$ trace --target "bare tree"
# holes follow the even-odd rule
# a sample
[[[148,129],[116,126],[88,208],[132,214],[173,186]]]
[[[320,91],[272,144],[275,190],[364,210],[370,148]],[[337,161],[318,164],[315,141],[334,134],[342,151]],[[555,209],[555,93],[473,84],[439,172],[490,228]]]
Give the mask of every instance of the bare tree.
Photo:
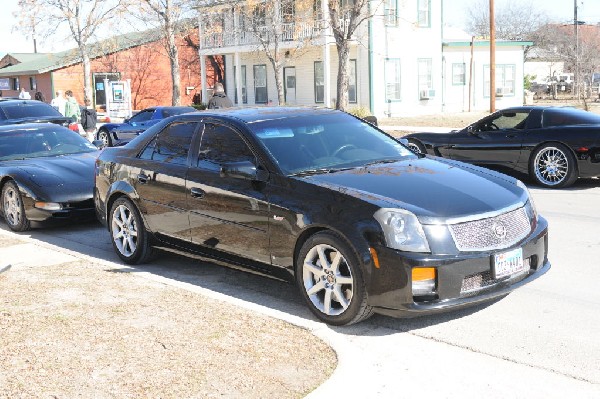
[[[187,0],[136,0],[140,7],[136,16],[142,20],[147,25],[153,26],[161,32],[161,35],[164,40],[164,45],[170,64],[172,83],[172,105],[181,105],[181,85],[179,57],[179,51],[177,43],[177,36],[183,33],[192,26],[193,7],[194,2]]]
[[[90,43],[94,38],[99,28],[105,26],[108,21],[116,15],[123,5],[124,0],[19,0],[18,25],[21,30],[28,32],[34,31],[44,39],[54,38],[57,30],[63,25],[68,25],[71,37],[75,42],[83,65],[84,79],[84,99],[85,103],[92,100],[92,85],[90,61]]]
[[[350,49],[350,45],[356,34],[358,29],[361,24],[374,16],[370,11],[369,6],[370,0],[327,0],[327,6],[329,13],[329,25],[336,43],[336,47],[338,55],[338,66],[336,96],[336,109],[345,110],[348,105],[349,63]]]
[[[236,6],[236,14],[239,18],[235,22],[238,34],[242,35],[249,32],[258,42],[256,50],[266,55],[272,67],[275,77],[278,99],[278,104],[283,105],[285,101],[282,73],[283,68],[289,61],[302,55],[304,50],[318,32],[314,17],[313,0],[246,0],[247,1]],[[213,21],[213,26],[219,27],[219,21]]]
[[[548,16],[546,12],[534,6],[531,0],[513,0],[495,9],[496,40],[529,40],[534,32],[544,25],[548,23]],[[489,0],[474,0],[467,9],[467,30],[471,35],[487,37],[489,34],[490,21],[489,16]]]

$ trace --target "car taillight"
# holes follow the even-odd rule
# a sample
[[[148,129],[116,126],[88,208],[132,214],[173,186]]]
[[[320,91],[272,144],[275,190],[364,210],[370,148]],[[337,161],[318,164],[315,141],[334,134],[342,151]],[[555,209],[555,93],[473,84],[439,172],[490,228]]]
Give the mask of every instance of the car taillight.
[[[68,126],[69,129],[75,132],[79,133],[79,131],[78,124],[76,123],[70,123]]]

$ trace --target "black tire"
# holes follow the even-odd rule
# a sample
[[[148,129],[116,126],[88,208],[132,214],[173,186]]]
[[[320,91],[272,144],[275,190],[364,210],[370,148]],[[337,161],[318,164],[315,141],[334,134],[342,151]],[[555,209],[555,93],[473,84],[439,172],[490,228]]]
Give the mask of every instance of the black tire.
[[[17,185],[14,181],[9,181],[3,186],[1,195],[2,207],[2,214],[7,224],[11,230],[18,232],[26,231],[30,229],[30,222],[26,216],[21,194]]]
[[[529,175],[537,184],[547,188],[564,188],[574,183],[578,177],[578,173],[576,159],[570,150],[562,144],[556,143],[547,143],[536,149],[531,155],[529,163]]]
[[[138,264],[147,262],[154,256],[154,250],[150,245],[149,236],[139,212],[131,200],[125,197],[120,197],[113,203],[108,217],[108,221],[113,247],[118,255],[125,263],[132,264]]]
[[[366,319],[373,314],[373,308],[367,304],[367,294],[358,259],[351,247],[338,235],[331,232],[319,232],[310,237],[303,245],[299,252],[296,262],[296,283],[309,308],[317,318],[331,325],[350,325]],[[321,265],[327,263],[326,268]],[[338,255],[340,256],[336,266]]]
[[[418,154],[427,154],[425,147],[420,141],[413,139],[408,139],[408,148],[412,150],[414,152]]]
[[[97,135],[98,140],[102,140],[104,143],[105,147],[112,147],[113,145],[112,139],[109,133],[106,129],[101,128],[98,132],[98,137]]]

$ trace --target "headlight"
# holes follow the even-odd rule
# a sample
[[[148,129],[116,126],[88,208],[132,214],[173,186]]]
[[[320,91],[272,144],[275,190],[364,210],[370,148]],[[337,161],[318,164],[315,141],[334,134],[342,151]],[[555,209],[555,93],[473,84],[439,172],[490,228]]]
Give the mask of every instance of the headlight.
[[[375,219],[379,222],[384,232],[387,246],[394,249],[413,252],[431,252],[421,224],[413,213],[405,210],[399,209],[381,208],[374,215]]]
[[[526,212],[534,224],[538,216],[535,204],[531,195],[528,189],[525,184],[521,181],[517,179],[517,186],[523,189],[527,194],[528,200],[525,206]]]

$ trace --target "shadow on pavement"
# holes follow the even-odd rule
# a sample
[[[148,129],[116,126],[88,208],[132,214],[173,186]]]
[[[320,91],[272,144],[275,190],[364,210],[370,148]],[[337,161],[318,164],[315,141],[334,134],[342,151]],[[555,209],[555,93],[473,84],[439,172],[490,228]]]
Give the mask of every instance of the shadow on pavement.
[[[150,263],[131,267],[122,263],[113,250],[108,231],[96,221],[74,225],[32,230],[22,235],[78,253],[116,264],[114,268],[106,268],[106,272],[123,273],[143,272],[202,288],[307,320],[316,320],[305,304],[298,290],[294,284],[215,264],[205,260],[200,260],[164,251],[158,251],[157,257]],[[345,327],[331,327],[338,333],[350,335],[387,335],[399,332],[408,332],[468,316],[489,306],[488,304],[442,314],[405,319],[397,319],[385,316],[376,315],[370,319],[357,325]],[[0,229],[9,231],[4,223],[0,223]]]

